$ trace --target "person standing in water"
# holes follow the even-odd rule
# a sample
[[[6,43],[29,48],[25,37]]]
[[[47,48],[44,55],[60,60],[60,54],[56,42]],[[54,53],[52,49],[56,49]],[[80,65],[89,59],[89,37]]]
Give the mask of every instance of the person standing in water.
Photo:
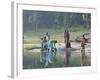
[[[66,52],[65,50],[64,61],[64,67],[68,67],[69,65],[71,52],[70,50],[71,46],[70,41],[70,34],[68,30],[66,31],[65,29],[64,35],[65,47]]]
[[[86,41],[85,35],[83,33],[81,40],[81,48],[84,49],[85,49]]]
[[[80,62],[81,66],[84,66],[85,64],[85,51],[86,39],[84,34],[83,33],[81,40],[81,51]]]
[[[70,47],[71,49],[70,38],[70,34],[68,30],[66,31],[65,29],[64,36],[65,48]]]
[[[65,43],[69,42],[70,38],[70,35],[68,30],[66,31],[65,29],[64,36],[64,41]]]

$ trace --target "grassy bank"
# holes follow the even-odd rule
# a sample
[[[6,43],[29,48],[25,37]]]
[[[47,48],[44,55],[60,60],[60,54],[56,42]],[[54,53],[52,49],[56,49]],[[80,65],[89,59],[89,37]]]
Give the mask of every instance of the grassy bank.
[[[57,40],[58,43],[63,43],[64,41],[64,34],[65,28],[58,28],[56,29],[39,29],[37,32],[33,31],[29,31],[23,34],[24,38],[24,42],[28,44],[32,44],[30,45],[24,45],[24,47],[25,49],[30,48],[36,46],[36,47],[40,47],[40,38],[44,36],[43,35],[47,32],[48,32],[50,36],[50,40]],[[72,41],[76,41],[74,40],[79,36],[80,36],[85,33],[90,33],[90,29],[79,26],[80,27],[70,28],[69,27],[70,34],[70,38]]]

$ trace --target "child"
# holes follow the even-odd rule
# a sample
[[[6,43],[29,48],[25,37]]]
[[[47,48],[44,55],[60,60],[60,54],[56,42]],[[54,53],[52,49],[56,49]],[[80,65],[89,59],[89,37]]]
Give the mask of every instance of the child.
[[[83,33],[81,40],[81,45],[82,49],[85,49],[86,41],[85,35]]]
[[[85,63],[85,51],[86,39],[84,34],[83,33],[81,40],[81,54],[80,61],[82,67]]]

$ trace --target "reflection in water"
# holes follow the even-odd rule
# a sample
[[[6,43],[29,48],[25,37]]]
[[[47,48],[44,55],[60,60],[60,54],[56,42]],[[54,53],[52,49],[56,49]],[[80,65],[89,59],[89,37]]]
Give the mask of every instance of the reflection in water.
[[[49,68],[64,67],[70,67],[85,66],[89,66],[91,65],[91,61],[90,57],[91,59],[91,53],[90,55],[91,51],[90,53],[90,48],[81,49],[80,51],[80,49],[72,48],[60,48],[55,51],[51,50],[52,51],[54,51],[49,54],[51,55],[48,55],[49,58],[48,59],[47,61],[49,62],[47,66]],[[45,61],[46,62],[47,57],[44,56],[46,56],[45,54],[41,54],[42,50],[36,49],[37,50],[26,51],[24,52],[23,59],[23,69],[27,69],[42,68],[46,68],[45,65],[46,65]],[[53,63],[50,62],[50,61],[51,60]],[[50,59],[49,61],[49,59],[50,57]],[[53,54],[55,55],[52,55]]]
[[[86,60],[85,49],[81,49],[80,62],[81,66],[85,66],[86,64]]]
[[[64,67],[68,67],[70,62],[71,53],[71,49],[69,48],[68,47],[65,51],[64,58]]]

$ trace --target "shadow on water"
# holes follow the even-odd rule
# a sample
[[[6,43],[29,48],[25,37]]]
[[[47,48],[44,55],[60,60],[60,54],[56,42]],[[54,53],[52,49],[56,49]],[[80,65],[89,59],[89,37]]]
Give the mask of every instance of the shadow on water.
[[[52,64],[48,64],[48,67],[45,67],[47,68],[51,68],[64,67],[71,67],[86,66],[90,66],[91,64],[91,60],[90,62],[91,58],[90,60],[91,56],[90,53],[90,49],[85,51],[85,54],[82,54],[82,51],[79,49],[58,49],[56,53],[55,59],[54,59]],[[41,64],[40,59],[40,54],[42,53],[38,52],[30,51],[25,51],[23,55],[23,69],[32,69],[41,68],[46,68],[44,67],[44,64]]]

